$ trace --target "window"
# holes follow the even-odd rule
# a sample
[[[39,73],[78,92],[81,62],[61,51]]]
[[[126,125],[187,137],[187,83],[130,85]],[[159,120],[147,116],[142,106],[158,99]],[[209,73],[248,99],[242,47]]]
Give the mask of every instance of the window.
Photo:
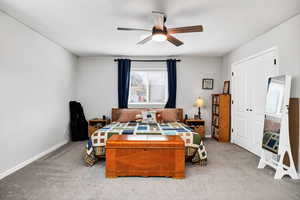
[[[131,72],[130,84],[129,95],[129,104],[165,104],[167,100],[168,96],[168,91],[167,70],[165,69],[132,69]]]

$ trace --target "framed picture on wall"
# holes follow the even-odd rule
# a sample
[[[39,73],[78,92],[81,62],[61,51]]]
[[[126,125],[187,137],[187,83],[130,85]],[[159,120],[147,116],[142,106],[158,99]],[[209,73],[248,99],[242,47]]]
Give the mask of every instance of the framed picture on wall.
[[[214,80],[213,79],[209,79],[205,78],[207,79],[202,79],[202,89],[208,89],[212,90],[213,88],[213,84]]]
[[[229,94],[230,88],[230,81],[224,81],[223,93],[225,94]]]

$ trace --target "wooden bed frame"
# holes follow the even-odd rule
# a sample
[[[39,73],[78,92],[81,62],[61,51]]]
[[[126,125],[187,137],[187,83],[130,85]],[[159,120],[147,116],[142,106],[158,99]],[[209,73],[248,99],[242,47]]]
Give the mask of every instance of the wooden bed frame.
[[[122,109],[120,108],[112,108],[112,112],[111,115],[112,121],[117,121],[119,118]],[[178,120],[181,122],[183,122],[183,109],[181,108],[173,108],[176,109],[177,115]],[[145,110],[152,110],[148,108],[124,108],[127,109],[129,109],[142,110],[140,111]],[[163,110],[163,108],[152,108],[155,110]]]

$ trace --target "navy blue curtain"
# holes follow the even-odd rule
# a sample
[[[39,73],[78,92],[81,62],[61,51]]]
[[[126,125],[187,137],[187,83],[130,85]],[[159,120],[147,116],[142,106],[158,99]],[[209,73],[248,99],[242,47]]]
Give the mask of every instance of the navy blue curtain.
[[[168,59],[167,62],[168,80],[168,89],[169,95],[168,100],[165,106],[165,108],[176,108],[176,96],[177,86],[176,63],[176,59]]]
[[[129,86],[130,82],[130,78],[131,60],[129,59],[118,59],[118,100],[119,108],[128,108]]]

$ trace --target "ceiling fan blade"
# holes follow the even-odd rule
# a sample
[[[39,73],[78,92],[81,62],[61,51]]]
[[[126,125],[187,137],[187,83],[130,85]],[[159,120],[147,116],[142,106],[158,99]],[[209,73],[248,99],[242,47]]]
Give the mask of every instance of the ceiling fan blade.
[[[117,30],[130,31],[143,31],[152,32],[152,30],[146,29],[135,28],[131,28],[117,27]]]
[[[164,15],[166,15],[165,12],[161,11],[152,11],[153,14],[158,14],[166,16]]]
[[[183,44],[183,42],[182,42],[176,38],[170,35],[167,35],[167,40],[176,46],[179,46]]]
[[[152,39],[152,35],[148,36],[142,40],[137,43],[139,45],[144,44]]]
[[[201,25],[197,25],[195,26],[180,27],[174,28],[168,28],[168,33],[170,34],[183,33],[198,32],[203,32],[203,26]]]

